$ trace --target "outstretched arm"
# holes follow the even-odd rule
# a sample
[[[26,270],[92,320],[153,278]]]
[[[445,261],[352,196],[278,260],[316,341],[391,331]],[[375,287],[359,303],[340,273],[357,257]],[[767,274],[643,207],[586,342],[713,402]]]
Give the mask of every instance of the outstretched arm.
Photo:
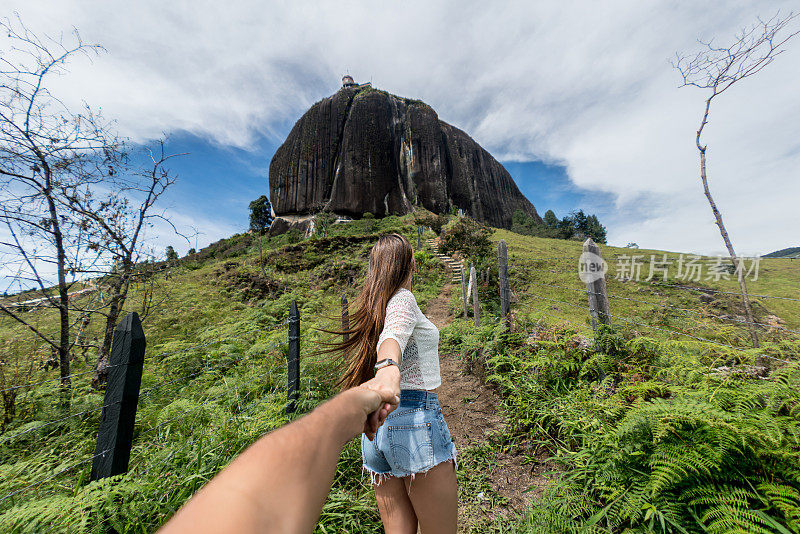
[[[343,392],[300,419],[268,434],[251,446],[220,473],[186,504],[175,515],[161,530],[162,534],[190,533],[195,534],[228,532],[247,533],[252,532],[305,533],[312,532],[332,483],[338,459],[344,444],[367,429],[373,433],[398,401],[393,390],[371,381]],[[374,413],[378,416],[368,421],[367,416]]]

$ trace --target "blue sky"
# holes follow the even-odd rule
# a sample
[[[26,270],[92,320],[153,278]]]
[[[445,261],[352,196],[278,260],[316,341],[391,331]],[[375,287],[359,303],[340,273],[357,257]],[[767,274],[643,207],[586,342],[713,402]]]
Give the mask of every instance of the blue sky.
[[[200,137],[187,132],[178,132],[170,136],[166,145],[167,152],[175,154],[188,153],[171,161],[169,167],[179,177],[165,199],[165,205],[213,219],[219,226],[223,236],[228,232],[245,232],[248,227],[249,202],[268,192],[267,172],[269,161],[277,148],[275,144],[262,139],[253,150],[221,145],[207,138]],[[197,231],[204,232],[197,236],[197,245],[201,247],[222,236],[217,231],[206,228],[198,221]],[[176,238],[175,249],[186,249],[186,243]],[[192,238],[192,248],[196,244]]]
[[[170,214],[182,228],[197,227],[199,246],[247,228],[247,203],[267,190],[267,164],[293,124],[313,103],[337,91],[343,73],[399,95],[422,99],[434,108],[441,119],[462,129],[504,164],[540,213],[552,208],[560,217],[577,207],[598,215],[614,245],[636,242],[642,247],[708,254],[725,252],[700,185],[695,137],[706,94],[695,88],[680,88],[680,77],[669,62],[677,54],[698,52],[698,38],[727,44],[745,26],[796,6],[785,0],[732,0],[728,2],[636,2],[632,0],[488,3],[464,0],[408,0],[401,11],[391,4],[356,0],[313,4],[247,0],[222,4],[177,0],[167,3],[150,0],[128,3],[93,0],[6,1],[34,31],[58,36],[78,27],[84,41],[103,44],[105,53],[72,62],[51,88],[68,106],[88,103],[116,120],[122,134],[141,144],[171,134],[170,149],[192,153],[173,165],[181,178],[169,197]],[[800,122],[800,36],[770,66],[715,100],[703,141],[708,144],[709,182],[738,252],[747,256],[798,245],[800,183],[797,126]],[[176,239],[161,231],[156,238],[166,244]]]
[[[592,191],[580,188],[570,181],[565,166],[550,164],[540,161],[521,162],[517,161],[507,161],[502,163],[514,179],[523,194],[533,202],[542,217],[548,209],[552,209],[558,218],[562,218],[574,210],[581,209],[588,214],[596,214],[602,222],[613,217],[614,204],[612,195],[599,191]]]

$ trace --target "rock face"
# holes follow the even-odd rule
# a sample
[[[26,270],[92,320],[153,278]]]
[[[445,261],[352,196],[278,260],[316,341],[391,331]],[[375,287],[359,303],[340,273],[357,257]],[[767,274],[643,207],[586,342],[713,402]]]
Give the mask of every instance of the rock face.
[[[492,226],[510,228],[513,211],[519,209],[540,220],[535,208],[521,193],[506,169],[464,132],[440,120],[432,108],[422,102],[402,98],[377,90],[344,87],[333,95],[315,104],[299,119],[272,159],[269,170],[270,197],[275,215],[290,220],[325,209],[338,214],[357,217],[369,211],[377,216],[406,214],[421,206],[435,213],[446,213],[452,206],[463,209],[468,216]]]

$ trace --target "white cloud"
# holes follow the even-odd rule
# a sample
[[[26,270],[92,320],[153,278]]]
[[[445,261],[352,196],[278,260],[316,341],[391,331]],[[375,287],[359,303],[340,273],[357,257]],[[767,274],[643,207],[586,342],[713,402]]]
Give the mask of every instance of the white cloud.
[[[180,128],[231,145],[249,147],[259,134],[278,140],[311,103],[333,92],[346,68],[360,81],[371,78],[376,86],[429,102],[443,119],[464,129],[500,159],[537,159],[564,164],[574,184],[615,195],[618,210],[609,229],[612,242],[700,252],[720,251],[722,246],[700,188],[693,134],[699,121],[704,96],[700,90],[678,89],[679,77],[667,61],[677,51],[693,51],[698,36],[726,41],[742,26],[789,6],[788,2],[763,1],[714,3],[582,2],[488,4],[484,2],[335,2],[312,7],[305,3],[73,2],[11,2],[31,28],[52,33],[76,26],[87,41],[100,42],[109,50],[93,61],[76,61],[57,87],[74,103],[83,100],[102,106],[108,116],[119,118],[121,131],[141,140]],[[739,250],[759,253],[797,244],[798,215],[792,204],[800,195],[797,173],[800,151],[796,130],[800,115],[796,89],[800,83],[800,41],[798,37],[772,65],[715,102],[707,135],[710,184]]]

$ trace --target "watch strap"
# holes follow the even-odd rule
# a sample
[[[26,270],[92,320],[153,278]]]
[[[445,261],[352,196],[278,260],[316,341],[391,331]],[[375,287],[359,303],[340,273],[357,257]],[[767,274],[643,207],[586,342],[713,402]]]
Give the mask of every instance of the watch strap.
[[[399,365],[391,358],[387,358],[377,362],[374,367],[375,372],[376,371],[382,368],[386,367],[390,365],[394,365],[398,367],[399,369]]]

